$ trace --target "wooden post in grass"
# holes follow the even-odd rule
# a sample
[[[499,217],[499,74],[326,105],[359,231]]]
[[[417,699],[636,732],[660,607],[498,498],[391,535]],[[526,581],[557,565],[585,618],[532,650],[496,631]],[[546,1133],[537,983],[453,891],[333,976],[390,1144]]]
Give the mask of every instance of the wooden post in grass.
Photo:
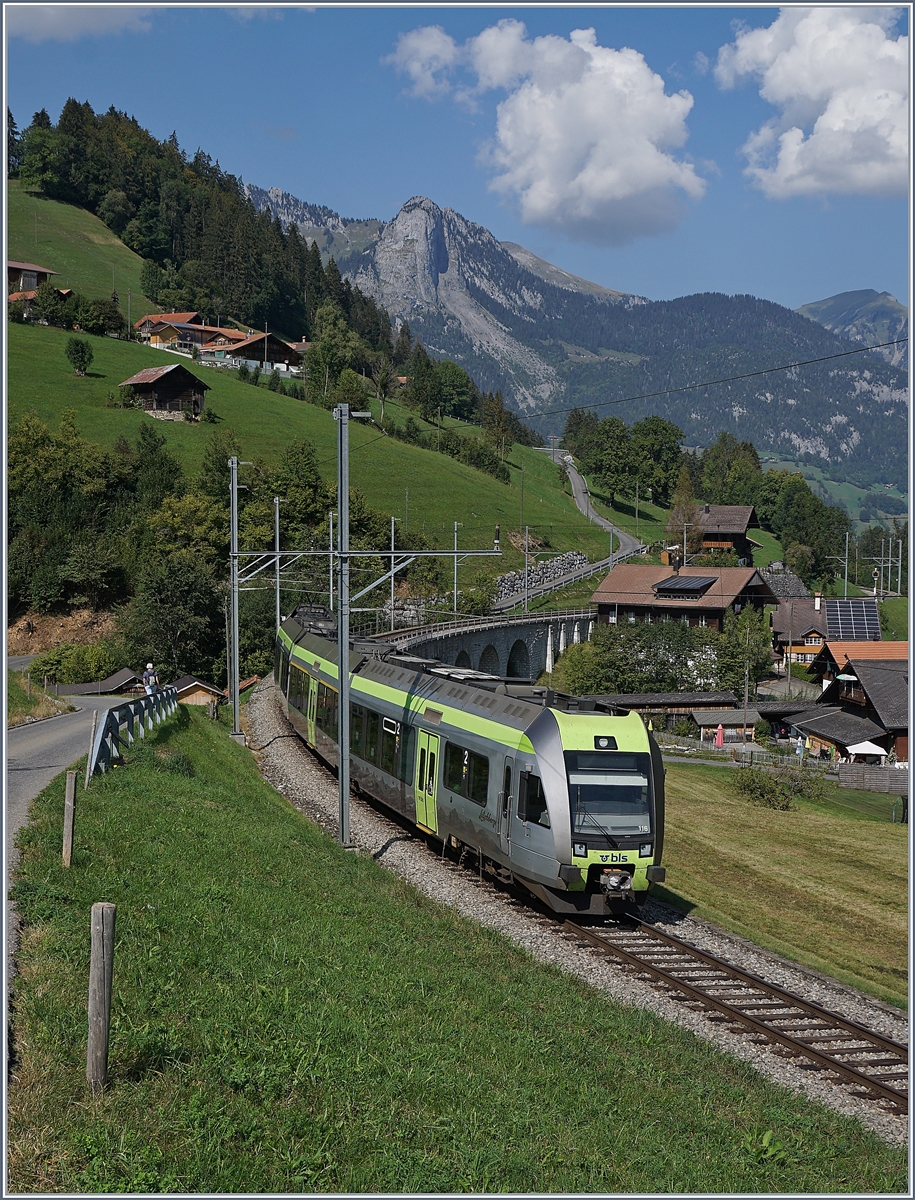
[[[30,670],[27,673],[27,697],[30,701],[31,695],[31,675]]]
[[[88,755],[85,773],[84,790],[88,790],[91,768],[91,764],[98,719],[98,711],[97,709],[93,711],[92,723]]]
[[[67,771],[66,783],[63,836],[63,845],[62,856],[63,866],[69,868],[71,864],[71,860],[74,828],[75,800],[77,772],[73,770]]]
[[[91,949],[88,1006],[88,1035],[86,1077],[93,1095],[99,1095],[107,1086],[107,1075],[116,905],[101,901],[93,905],[91,911]]]

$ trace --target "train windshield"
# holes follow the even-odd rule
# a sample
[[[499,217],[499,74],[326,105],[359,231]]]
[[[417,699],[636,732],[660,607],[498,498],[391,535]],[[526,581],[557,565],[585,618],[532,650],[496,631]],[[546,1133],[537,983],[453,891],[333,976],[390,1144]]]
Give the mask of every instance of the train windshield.
[[[651,833],[651,762],[649,753],[638,753],[567,751],[565,756],[569,789],[573,834],[619,837],[637,836]]]

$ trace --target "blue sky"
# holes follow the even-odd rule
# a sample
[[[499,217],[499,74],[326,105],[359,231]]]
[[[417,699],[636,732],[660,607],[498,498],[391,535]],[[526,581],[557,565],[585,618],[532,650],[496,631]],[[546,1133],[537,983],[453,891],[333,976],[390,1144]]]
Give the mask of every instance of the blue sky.
[[[228,171],[263,187],[276,186],[349,216],[390,219],[408,198],[422,194],[574,273],[621,290],[661,299],[702,291],[754,294],[793,307],[843,291],[873,287],[909,302],[908,144],[909,78],[906,8],[472,7],[147,7],[6,5],[7,102],[21,129],[44,106],[55,121],[67,97],[126,111],[161,139],[175,131],[184,150],[205,149]]]

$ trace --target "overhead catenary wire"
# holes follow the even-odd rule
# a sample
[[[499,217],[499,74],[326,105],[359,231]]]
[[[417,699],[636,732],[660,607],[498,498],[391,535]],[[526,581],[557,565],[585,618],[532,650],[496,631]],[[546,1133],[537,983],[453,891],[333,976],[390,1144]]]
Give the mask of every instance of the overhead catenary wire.
[[[573,411],[577,408],[591,409],[663,396],[747,379],[776,372],[802,367],[903,343],[908,341],[907,336],[883,343],[858,348],[809,360],[795,362],[724,378],[706,381],[618,399],[541,411],[536,414],[537,417],[560,414]]]

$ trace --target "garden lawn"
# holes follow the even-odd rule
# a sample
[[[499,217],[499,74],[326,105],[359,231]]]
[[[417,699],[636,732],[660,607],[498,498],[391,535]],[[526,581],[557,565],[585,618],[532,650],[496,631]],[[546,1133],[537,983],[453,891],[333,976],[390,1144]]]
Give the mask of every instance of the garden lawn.
[[[250,755],[200,712],[182,710],[120,768],[79,794],[73,867],[60,867],[63,776],[38,797],[22,845],[22,876],[14,892],[25,923],[11,1028],[16,1062],[8,1095],[8,1182],[12,1192],[625,1192],[904,1192],[906,1157],[848,1118],[782,1091],[747,1066],[648,1013],[623,1007],[420,895],[368,857],[346,853],[261,781]],[[90,1100],[84,1076],[90,904],[103,899],[117,904],[109,1091]]]
[[[735,772],[727,768],[670,764],[667,774],[667,819],[664,855],[668,882],[658,895],[761,945],[903,1008],[907,1002],[908,923],[907,826],[892,823],[893,797],[857,794],[827,785],[823,804],[797,799],[795,810],[784,812],[754,806],[736,794],[729,783]]]

